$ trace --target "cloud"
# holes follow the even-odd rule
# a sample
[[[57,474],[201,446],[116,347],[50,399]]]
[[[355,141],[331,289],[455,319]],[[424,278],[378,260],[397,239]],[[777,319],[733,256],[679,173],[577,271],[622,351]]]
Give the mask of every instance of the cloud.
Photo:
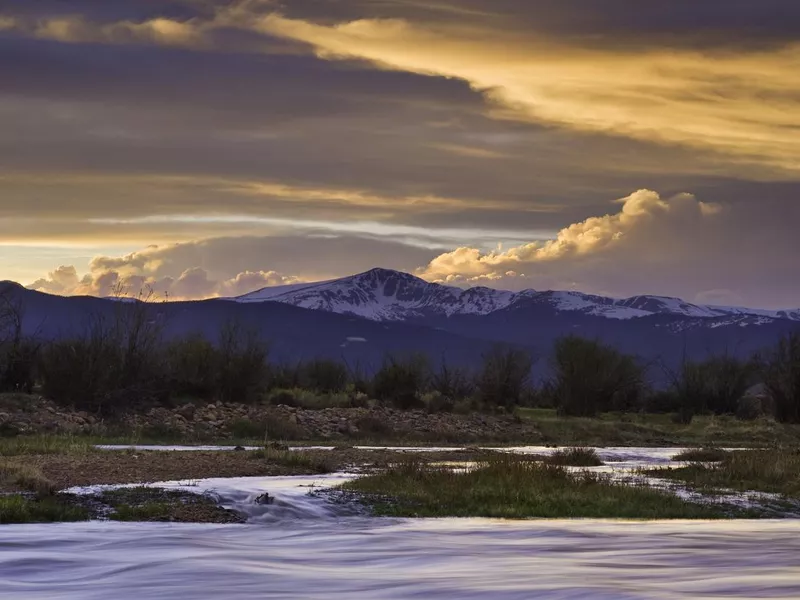
[[[56,294],[110,296],[120,289],[133,296],[145,289],[152,289],[156,296],[187,300],[240,295],[263,287],[332,278],[367,270],[377,265],[408,271],[434,257],[436,252],[394,242],[352,237],[307,237],[299,236],[216,238],[176,244],[156,245],[122,256],[98,256],[91,260],[86,275],[80,276],[75,266],[62,266],[31,284],[29,288]]]
[[[495,117],[534,120],[587,131],[608,132],[652,142],[686,145],[717,153],[737,162],[763,164],[790,171],[800,171],[800,141],[795,131],[800,122],[800,68],[800,43],[751,51],[708,53],[690,49],[638,48],[632,50],[594,49],[528,36],[522,32],[414,23],[401,19],[363,19],[329,26],[272,14],[255,19],[250,26],[267,34],[313,44],[321,58],[337,60],[358,58],[371,61],[381,68],[464,79],[496,104]]]
[[[483,252],[475,248],[464,247],[442,254],[417,271],[420,276],[438,282],[466,285],[489,281],[502,288],[571,289],[615,296],[628,296],[646,293],[678,296],[691,300],[720,302],[725,300],[757,306],[790,307],[800,304],[800,266],[795,259],[800,243],[791,231],[771,228],[769,222],[773,216],[764,214],[750,204],[718,204],[701,202],[688,193],[666,199],[651,190],[640,190],[617,202],[622,205],[618,212],[588,219],[563,228],[553,240],[525,244],[502,251]]]

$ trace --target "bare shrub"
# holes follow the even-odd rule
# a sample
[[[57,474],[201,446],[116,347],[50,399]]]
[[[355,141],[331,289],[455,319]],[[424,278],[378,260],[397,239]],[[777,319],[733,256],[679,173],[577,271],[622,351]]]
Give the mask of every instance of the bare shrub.
[[[552,384],[552,392],[560,413],[572,416],[593,416],[600,412],[615,410],[626,410],[640,404],[644,389],[644,368],[638,364],[634,357],[624,354],[612,347],[596,341],[573,336],[568,336],[557,340],[554,350],[553,363],[554,378]]]
[[[761,378],[774,407],[776,421],[787,423],[800,423],[800,333],[792,333],[782,338],[774,349],[763,354],[757,360]]]
[[[423,407],[422,396],[428,385],[430,370],[427,358],[421,355],[414,355],[403,358],[390,356],[386,358],[382,367],[375,375],[373,382],[374,395],[380,401],[389,403],[401,409],[409,409]]]
[[[530,373],[533,363],[532,356],[523,350],[501,346],[497,346],[483,356],[483,365],[477,380],[476,385],[479,398],[484,405],[490,407],[502,407],[508,410],[519,404],[530,378]]]

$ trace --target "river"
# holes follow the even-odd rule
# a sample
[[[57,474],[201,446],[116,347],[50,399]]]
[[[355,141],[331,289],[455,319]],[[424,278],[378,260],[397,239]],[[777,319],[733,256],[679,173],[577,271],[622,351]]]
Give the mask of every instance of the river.
[[[0,599],[17,600],[263,599],[268,598],[342,600],[365,599],[551,599],[800,598],[800,520],[691,522],[679,521],[633,522],[605,520],[551,520],[505,521],[482,519],[380,519],[365,517],[306,494],[311,487],[327,487],[352,476],[342,473],[316,477],[249,478],[170,482],[158,485],[213,492],[223,505],[246,512],[250,518],[246,525],[213,525],[97,522],[48,525],[15,525],[0,527]],[[266,490],[277,499],[271,506],[257,505],[253,499]]]

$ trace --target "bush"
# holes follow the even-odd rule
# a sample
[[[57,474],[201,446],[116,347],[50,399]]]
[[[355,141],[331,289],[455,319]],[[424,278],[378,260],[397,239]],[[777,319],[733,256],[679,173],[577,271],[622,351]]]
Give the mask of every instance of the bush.
[[[471,397],[475,390],[473,379],[466,370],[456,367],[449,366],[443,358],[439,369],[431,375],[430,384],[432,391],[437,392],[442,396],[455,400],[467,398]]]
[[[213,399],[217,394],[217,386],[216,375],[220,358],[218,351],[207,339],[201,336],[192,336],[171,342],[166,348],[166,363],[169,376],[169,391],[173,396],[182,397],[188,396],[208,400]]]
[[[740,399],[752,384],[753,364],[726,355],[702,361],[684,361],[678,376],[673,378],[672,391],[678,400],[679,412],[688,417],[697,413],[708,412],[715,414],[735,414]]]
[[[650,393],[645,400],[644,408],[646,412],[661,414],[678,412],[681,408],[681,401],[674,390],[661,390]]]
[[[568,336],[558,340],[555,345],[553,363],[554,379],[552,383],[552,389],[556,404],[561,414],[572,416],[594,416],[598,413],[613,410],[627,410],[640,404],[644,389],[644,370],[633,357],[626,355],[607,345],[575,336]]]
[[[347,368],[342,364],[334,361],[317,359],[301,365],[299,376],[301,387],[322,393],[328,394],[342,392],[347,388],[349,378]]]
[[[255,331],[243,329],[238,323],[230,322],[223,327],[219,337],[218,353],[217,394],[218,399],[224,402],[256,402],[266,388],[269,374],[267,365],[268,347]]]
[[[533,360],[527,352],[517,349],[497,346],[483,357],[483,365],[476,383],[479,398],[484,405],[490,407],[502,407],[508,410],[519,404],[530,377]]]
[[[757,396],[747,395],[741,398],[738,403],[736,413],[736,418],[743,421],[750,421],[758,419],[765,414],[763,403],[761,398]]]
[[[423,395],[422,399],[427,412],[432,414],[437,413],[452,413],[455,407],[455,402],[451,397],[443,395],[439,391],[434,391]]]
[[[785,423],[800,423],[800,333],[793,333],[781,339],[773,350],[760,357],[757,362],[762,380],[773,405],[776,420]]]
[[[111,316],[98,315],[93,318],[82,336],[55,342],[44,348],[41,354],[39,367],[44,393],[55,401],[78,409],[106,414],[165,400],[164,366],[161,354],[161,326],[155,306],[145,300],[132,303],[117,303]]]
[[[237,439],[257,439],[264,438],[268,430],[268,425],[266,421],[246,419],[237,419],[229,424],[228,428],[233,437]]]
[[[397,433],[391,425],[391,424],[384,420],[371,415],[366,415],[355,420],[354,424],[358,430],[358,437],[369,439],[378,439],[383,440],[394,437]]]
[[[39,359],[40,345],[32,340],[24,339],[13,339],[0,345],[0,392],[19,392],[31,394],[35,383],[36,366]]]
[[[389,403],[403,410],[422,407],[423,403],[421,397],[427,386],[430,372],[427,358],[420,355],[413,355],[406,358],[388,357],[381,368],[374,376],[373,385],[375,397],[380,401]]]
[[[604,464],[594,448],[585,448],[575,447],[577,448],[560,449],[555,451],[549,456],[545,458],[544,462],[552,465],[567,466],[584,467],[601,466]]]

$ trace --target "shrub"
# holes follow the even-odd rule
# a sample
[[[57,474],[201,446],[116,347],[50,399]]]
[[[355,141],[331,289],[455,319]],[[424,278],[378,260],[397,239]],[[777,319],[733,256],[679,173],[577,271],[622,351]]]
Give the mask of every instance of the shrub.
[[[385,439],[393,437],[397,434],[391,425],[386,421],[371,415],[366,415],[355,420],[354,424],[358,430],[358,436],[364,438],[371,439]]]
[[[672,460],[690,462],[716,462],[724,460],[730,453],[720,448],[694,448],[682,451],[673,457]]]
[[[455,402],[451,397],[443,395],[439,391],[434,391],[423,395],[422,400],[426,410],[429,413],[446,413],[453,412],[455,406]]]
[[[302,387],[322,393],[336,393],[344,391],[347,387],[349,378],[347,368],[342,364],[334,361],[328,360],[317,359],[301,365],[299,376],[300,382]]]
[[[277,406],[282,405],[292,407],[298,407],[297,391],[288,389],[275,389],[270,392],[267,397],[267,401],[270,405]]]
[[[217,385],[215,379],[219,358],[216,348],[205,338],[201,336],[191,336],[186,338],[174,341],[167,345],[165,352],[165,357],[169,381],[168,385],[170,393],[178,397],[183,397],[187,396],[209,400],[215,397]]]
[[[739,401],[737,405],[736,418],[743,421],[751,421],[757,419],[765,414],[763,403],[761,398],[757,396],[745,395]]]
[[[255,331],[243,329],[237,322],[229,322],[221,329],[218,346],[217,398],[224,402],[255,402],[266,388],[268,379],[268,366],[266,361],[268,354],[268,347]]]
[[[527,352],[519,349],[497,346],[483,357],[483,365],[477,380],[477,389],[479,398],[485,406],[494,407],[502,407],[508,410],[519,404],[530,377],[533,360]]]
[[[575,336],[568,336],[558,340],[555,345],[553,360],[554,379],[552,383],[553,394],[560,413],[572,416],[593,416],[600,412],[612,410],[627,410],[639,404],[644,390],[643,378],[644,370],[633,357],[626,355],[607,345]]]
[[[0,344],[0,392],[19,392],[31,394],[35,383],[36,367],[39,357],[40,344],[28,339],[19,339]]]
[[[237,419],[229,424],[228,428],[233,437],[237,439],[255,439],[264,438],[268,430],[268,426],[267,421],[246,419]]]
[[[145,300],[132,303],[116,303],[111,316],[97,315],[92,319],[83,335],[55,342],[44,348],[41,354],[39,368],[44,392],[55,401],[84,410],[102,413],[113,413],[138,405],[164,401],[164,368],[161,352],[161,326],[156,306]]]
[[[677,397],[680,412],[687,416],[702,412],[711,412],[715,414],[735,414],[738,403],[752,383],[753,368],[751,364],[727,355],[700,361],[684,361],[677,377],[673,377],[672,392]]]
[[[475,388],[474,383],[468,372],[461,368],[449,366],[443,358],[438,370],[431,374],[430,383],[431,389],[444,397],[456,400],[470,397],[474,392]]]
[[[785,423],[800,423],[800,333],[792,333],[780,340],[776,347],[759,358],[757,362],[763,383],[772,401],[776,420]]]
[[[405,358],[387,357],[381,369],[374,375],[373,384],[375,397],[380,401],[389,403],[401,409],[407,409],[418,408],[422,406],[421,396],[424,392],[429,378],[429,367],[427,359],[420,355],[414,355]]]
[[[551,465],[583,467],[600,466],[604,464],[593,448],[569,448],[567,449],[560,449],[555,451],[550,456],[546,457],[544,462]]]
[[[264,418],[263,423],[264,427],[260,435],[264,436],[268,440],[300,440],[305,438],[305,434],[303,430],[297,423],[279,415],[273,414],[267,414]]]

